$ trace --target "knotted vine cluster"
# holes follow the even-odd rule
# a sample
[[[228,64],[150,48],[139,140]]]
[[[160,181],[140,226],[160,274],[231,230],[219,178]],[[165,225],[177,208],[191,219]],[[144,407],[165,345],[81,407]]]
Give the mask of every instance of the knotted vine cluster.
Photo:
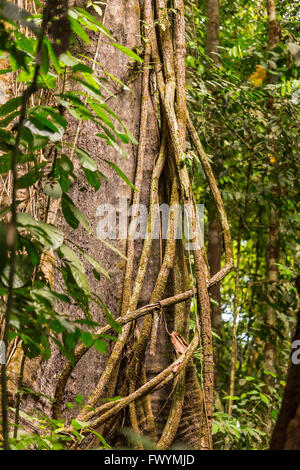
[[[213,407],[213,386],[214,378],[212,337],[208,288],[221,280],[229,273],[233,265],[231,239],[229,227],[221,196],[208,159],[187,110],[185,88],[185,25],[183,0],[174,0],[172,9],[168,10],[166,0],[144,0],[143,12],[144,66],[143,70],[139,144],[134,185],[137,189],[133,197],[133,204],[138,204],[143,183],[143,174],[150,95],[150,69],[154,73],[157,92],[158,121],[160,125],[160,150],[153,168],[150,195],[150,205],[159,203],[159,186],[163,179],[169,195],[169,204],[190,204],[193,208],[192,221],[194,234],[197,230],[196,213],[188,170],[185,163],[187,132],[191,144],[199,157],[213,197],[222,228],[225,248],[225,264],[219,273],[210,278],[204,245],[193,250],[195,287],[191,289],[183,243],[170,236],[166,241],[160,268],[149,304],[137,310],[138,303],[151,256],[152,242],[151,234],[145,239],[136,274],[134,269],[135,253],[134,239],[127,242],[127,260],[120,317],[118,321],[124,326],[95,389],[91,392],[87,405],[78,415],[78,419],[89,423],[87,434],[92,430],[110,435],[123,418],[121,411],[128,407],[130,424],[137,437],[137,447],[143,449],[142,433],[147,433],[155,443],[157,449],[167,449],[176,438],[182,418],[187,414],[198,423],[193,436],[188,435],[188,429],[182,432],[189,440],[189,444],[196,448],[207,449],[211,447],[211,431]],[[157,354],[158,327],[164,307],[174,305],[174,331],[170,336],[178,357],[148,382],[145,364],[146,349],[150,346],[150,356]],[[158,430],[150,398],[152,392],[173,380],[173,385],[169,399],[169,410],[163,430]],[[60,373],[56,388],[53,416],[57,418],[61,413],[66,383],[73,369],[89,348],[81,344],[75,352],[75,365],[68,362]],[[109,397],[114,396],[122,360],[122,352],[130,337],[133,344],[129,362],[120,392],[121,398],[98,407],[98,403],[105,393]],[[197,300],[197,325],[193,338],[189,340],[189,300],[193,295]],[[200,343],[202,348],[203,378],[203,389],[199,385],[193,362],[193,356]],[[164,299],[165,289],[172,272],[174,296]],[[173,227],[177,224],[176,215],[172,214],[170,222],[170,233],[174,233]],[[192,397],[194,409],[187,409],[188,396]],[[135,320],[144,316],[141,328],[136,327]],[[110,330],[108,325],[100,330],[101,334]],[[148,226],[151,230],[151,211],[149,211]]]

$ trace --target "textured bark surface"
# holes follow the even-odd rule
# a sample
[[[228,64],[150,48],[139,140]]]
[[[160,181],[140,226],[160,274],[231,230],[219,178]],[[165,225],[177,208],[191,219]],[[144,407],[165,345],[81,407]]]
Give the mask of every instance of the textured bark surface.
[[[278,268],[280,236],[280,222],[278,209],[272,206],[269,212],[269,228],[267,254],[267,272],[268,280],[272,283],[276,283],[278,280]],[[265,353],[264,369],[275,374],[276,336],[274,332],[275,331],[277,316],[276,311],[272,305],[268,304],[267,308],[266,323],[270,327],[269,334],[266,340],[264,353]],[[267,0],[268,26],[269,26],[268,39],[268,46],[270,50],[280,43],[280,26],[276,19],[276,5],[274,0]],[[271,409],[269,409],[266,417],[265,430],[268,435],[270,435],[272,426],[270,415]],[[277,175],[273,175],[273,181],[275,197],[279,198],[280,194],[280,190]],[[265,379],[267,386],[273,386],[275,378],[271,375],[267,375]],[[270,112],[276,112],[273,106],[272,99],[269,99],[268,105]],[[268,73],[268,82],[273,83],[277,78]],[[271,149],[274,154],[276,151],[276,145],[271,141]],[[272,284],[271,285],[270,289],[272,289]]]
[[[103,182],[99,191],[95,192],[91,189],[82,192],[79,184],[75,183],[71,189],[70,196],[89,220],[94,235],[98,224],[97,207],[101,204],[111,204],[119,208],[119,197],[127,197],[129,205],[132,196],[130,187],[100,159],[105,159],[117,164],[128,177],[133,182],[136,165],[137,147],[131,143],[125,148],[130,157],[127,161],[101,140],[93,136],[99,131],[94,123],[83,123],[77,144],[98,160],[98,168],[109,179]],[[80,246],[100,263],[110,273],[111,283],[102,277],[100,281],[95,280],[91,268],[86,265],[86,270],[92,290],[98,294],[108,306],[114,316],[119,316],[124,276],[125,260],[94,237],[89,236],[82,228],[78,228],[75,232],[65,225],[59,211],[58,222],[65,229],[66,236]],[[117,42],[132,49],[140,46],[140,9],[138,0],[110,0],[107,4],[105,15],[105,24],[110,30]],[[66,388],[65,401],[72,401],[77,394],[82,394],[86,399],[96,385],[107,358],[91,349],[80,361],[71,375]],[[117,82],[110,85],[112,93],[118,92],[116,97],[109,100],[109,105],[137,139],[139,130],[141,81],[139,74],[134,82],[130,85],[131,91],[120,91]],[[101,35],[101,41],[97,60],[102,63],[104,69],[123,81],[128,77],[132,61],[120,51],[109,45],[105,36]],[[37,379],[33,388],[37,391],[52,397],[58,374],[65,362],[65,358],[53,347],[53,354],[49,362],[42,362]],[[157,127],[152,108],[150,108],[148,122],[148,138],[146,148],[143,188],[140,201],[146,205],[149,201],[150,181],[154,159],[158,149]],[[146,304],[153,286],[150,279],[154,279],[158,267],[157,256],[153,257],[140,301]],[[84,45],[84,53],[93,60],[96,52],[98,36],[93,32],[90,46]],[[126,255],[126,240],[107,240],[122,252]],[[92,312],[94,320],[106,323],[103,313],[93,306]],[[68,130],[68,138],[73,141],[78,127],[71,121]],[[140,252],[142,240],[136,240],[136,257]],[[81,314],[73,307],[68,313],[75,317]],[[100,67],[96,65],[97,76],[103,76]],[[44,410],[49,411],[49,403],[44,403]]]
[[[220,64],[220,58],[218,49],[219,47],[219,39],[220,17],[219,0],[207,0],[207,15],[208,19],[207,30],[207,41],[206,45],[207,53],[213,60],[216,64]]]
[[[222,247],[221,228],[220,223],[214,212],[212,218],[209,222],[208,235],[208,260],[210,271],[211,277],[215,274],[220,271],[221,265]],[[218,304],[211,302],[212,326],[219,336],[221,335],[222,320],[221,313],[221,300],[220,283],[215,284],[217,285],[211,287],[209,291],[212,299]]]
[[[215,66],[219,67],[221,63],[219,52],[220,39],[219,35],[220,25],[220,9],[219,0],[207,0],[207,16],[208,20],[207,25],[206,49],[209,56],[214,62]],[[219,272],[221,266],[222,248],[221,224],[213,207],[209,215],[208,238],[208,260],[211,276]],[[221,305],[221,297],[220,282],[209,289],[210,296],[212,300],[211,305],[212,326],[218,335],[221,335],[222,318]],[[218,178],[222,167],[221,157],[219,156],[220,152],[219,143],[220,128],[215,125],[215,135],[214,156],[219,160],[214,162],[214,171],[216,178]],[[218,362],[218,347],[215,347],[215,362]]]
[[[287,384],[285,389],[281,408],[276,425],[274,429],[270,445],[270,450],[299,450],[300,446],[300,367],[298,353],[295,356],[294,361],[290,363],[287,379]],[[292,342],[296,341],[297,349],[299,348],[300,340],[300,312],[298,312],[298,320],[294,337]],[[300,295],[300,276],[297,277],[296,284],[299,293]]]
[[[108,358],[82,345],[75,350],[76,364],[73,368],[54,346],[50,361],[42,362],[32,388],[38,393],[23,400],[22,407],[29,412],[38,408],[50,415],[50,402],[44,397],[57,398],[51,416],[69,418],[76,415],[79,420],[89,421],[91,429],[98,430],[112,446],[128,444],[124,436],[124,426],[129,426],[134,431],[137,448],[143,449],[142,433],[147,434],[163,449],[168,448],[175,442],[189,448],[211,448],[211,428],[213,409],[213,357],[210,307],[208,287],[217,283],[232,269],[232,255],[230,231],[221,196],[208,160],[193,124],[189,121],[189,131],[202,163],[213,197],[224,235],[226,265],[210,280],[205,247],[195,243],[199,236],[188,169],[182,162],[185,149],[187,117],[185,90],[185,33],[184,0],[174,0],[175,15],[170,13],[164,0],[157,0],[155,10],[152,2],[110,0],[106,5],[103,21],[119,44],[135,50],[140,44],[141,38],[145,39],[144,67],[132,63],[127,56],[111,46],[106,38],[91,34],[91,46],[77,45],[75,52],[89,57],[99,78],[104,74],[102,68],[132,87],[130,92],[112,82],[107,85],[112,89],[105,100],[140,143],[138,148],[132,144],[126,147],[130,159],[123,159],[110,147],[94,136],[99,131],[95,123],[76,123],[70,118],[68,130],[68,141],[84,149],[97,160],[99,169],[107,178],[98,192],[84,188],[84,178],[78,162],[74,159],[75,171],[79,177],[70,190],[71,198],[89,220],[93,236],[88,236],[81,227],[74,232],[65,223],[59,208],[56,221],[50,206],[52,221],[63,228],[68,241],[78,246],[97,260],[110,273],[111,281],[104,279],[96,282],[90,267],[86,267],[91,289],[106,303],[115,318],[148,303],[159,303],[161,316],[155,311],[134,323],[126,323],[117,341],[109,347]],[[146,205],[166,202],[170,205],[188,204],[192,211],[193,248],[196,289],[184,299],[189,300],[194,291],[197,298],[197,327],[189,339],[189,303],[163,305],[163,298],[189,290],[190,284],[182,242],[176,241],[174,237],[178,213],[170,211],[170,232],[166,240],[153,240],[152,247],[147,238],[134,241],[109,238],[109,242],[128,257],[126,261],[97,239],[98,208],[102,203],[117,207],[117,225],[126,214],[128,208],[119,206],[120,196],[133,203]],[[201,390],[192,357],[199,347],[200,335],[202,340],[203,368],[203,391]],[[115,163],[139,189],[132,195],[130,188],[107,166],[105,160]],[[81,444],[75,443],[71,448],[95,448],[99,443],[86,429]],[[78,393],[91,408],[67,411],[65,402],[73,402]],[[107,323],[102,311],[93,304],[91,311],[93,319],[101,323]],[[78,318],[84,314],[74,304],[67,313],[73,318]],[[154,66],[150,74],[150,90],[157,88],[157,93],[149,93],[149,70],[150,46]],[[55,285],[60,287],[60,267],[58,261],[55,267]],[[102,404],[102,398],[120,395],[120,399]],[[76,84],[66,82],[68,86],[76,90]],[[153,22],[152,14],[157,15],[157,26]],[[146,26],[141,29],[143,14]]]

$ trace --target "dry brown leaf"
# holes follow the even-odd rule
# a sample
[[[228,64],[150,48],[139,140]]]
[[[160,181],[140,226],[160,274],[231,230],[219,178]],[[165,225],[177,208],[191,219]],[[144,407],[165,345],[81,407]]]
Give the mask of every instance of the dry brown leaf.
[[[188,345],[182,336],[177,333],[174,331],[170,334],[170,338],[174,347],[174,348],[179,354],[183,354],[186,350],[188,346]]]

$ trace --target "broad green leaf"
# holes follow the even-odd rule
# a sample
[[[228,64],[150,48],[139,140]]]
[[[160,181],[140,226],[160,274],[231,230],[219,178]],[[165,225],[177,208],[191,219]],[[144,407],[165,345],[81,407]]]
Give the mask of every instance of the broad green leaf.
[[[21,96],[19,97],[13,98],[8,101],[0,107],[0,116],[4,116],[14,111],[21,105],[22,101],[22,97]]]
[[[85,42],[89,44],[90,42],[90,41],[89,37],[84,29],[75,19],[70,16],[69,15],[69,19],[73,32]]]
[[[91,158],[89,154],[80,148],[76,147],[75,151],[76,153],[76,155],[82,166],[84,168],[90,171],[97,171],[97,165],[95,161]]]
[[[74,9],[76,12],[82,14],[80,15],[88,19],[92,23],[96,25],[98,30],[101,32],[110,39],[114,39],[107,28],[93,16],[87,12],[87,11],[82,8],[80,8],[78,7]]]
[[[94,348],[101,353],[105,355],[107,354],[107,344],[104,340],[98,339],[94,342]]]
[[[15,261],[15,272],[13,286],[14,289],[22,287],[31,281],[33,270],[34,268],[28,257],[23,255],[17,255]],[[8,264],[2,271],[1,279],[4,285],[7,287],[9,286],[10,265]]]
[[[266,395],[262,393],[260,393],[261,400],[268,406],[269,406],[270,402]]]
[[[54,52],[53,47],[50,41],[45,36],[44,41],[48,49],[49,56],[51,60],[54,67],[58,74],[62,72],[62,69],[59,63],[59,61]]]
[[[43,222],[36,221],[30,214],[24,213],[19,213],[17,216],[17,227],[20,229],[24,229],[29,231],[35,239],[43,245],[45,249],[51,249],[55,250],[59,248],[62,244],[64,239],[64,234],[61,230],[54,226]]]
[[[76,268],[84,273],[85,271],[84,267],[81,261],[74,251],[69,247],[63,243],[60,247],[59,250],[59,254],[65,259],[69,262],[73,264]]]
[[[79,223],[86,229],[88,233],[91,233],[88,220],[84,214],[76,207],[71,199],[67,194],[63,194],[62,199],[62,210],[65,218],[68,223],[71,227],[76,229],[78,227]]]
[[[92,346],[94,341],[92,336],[89,332],[85,331],[81,331],[80,334],[80,336],[82,343],[88,347],[90,347]]]
[[[142,63],[144,62],[142,58],[138,56],[135,52],[125,46],[121,45],[117,43],[112,43],[110,44],[124,53],[124,54],[138,62]]]
[[[135,191],[137,191],[137,190],[133,184],[131,183],[129,179],[116,164],[107,160],[105,160],[108,165],[115,170],[115,171],[125,182],[128,185]]]
[[[43,173],[41,172],[37,172],[36,170],[32,170],[18,179],[17,184],[17,188],[20,189],[27,188],[32,185],[36,183],[36,181],[42,177]]]
[[[101,184],[100,176],[98,171],[91,171],[85,168],[83,168],[86,178],[91,187],[93,187],[96,191],[100,188]]]
[[[78,63],[78,60],[72,56],[69,52],[65,53],[60,54],[59,59],[64,65],[72,67]]]
[[[56,200],[61,198],[63,193],[62,190],[61,185],[56,181],[48,181],[50,182],[46,182],[44,186],[44,191],[48,196],[52,197],[52,199]]]
[[[70,269],[73,277],[79,288],[83,290],[85,293],[85,294],[89,295],[90,293],[89,283],[87,278],[85,274],[73,264],[69,264]]]
[[[0,127],[7,127],[9,123],[15,119],[20,113],[19,111],[16,111],[8,115],[3,119],[0,120]]]
[[[111,280],[109,275],[107,271],[99,263],[86,253],[84,251],[80,250],[83,255],[90,264],[92,265],[95,270],[101,274],[102,274],[109,280]]]

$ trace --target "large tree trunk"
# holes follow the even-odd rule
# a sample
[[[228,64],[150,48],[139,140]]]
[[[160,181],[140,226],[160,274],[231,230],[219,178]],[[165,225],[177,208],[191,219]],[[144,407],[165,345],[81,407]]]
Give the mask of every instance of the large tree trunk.
[[[269,211],[269,226],[267,254],[267,275],[270,282],[270,289],[272,289],[278,280],[278,268],[277,264],[279,260],[280,225],[279,218],[279,214],[274,202]],[[275,367],[276,343],[275,326],[276,328],[276,311],[272,305],[268,304],[267,309],[266,323],[270,327],[269,334],[266,340],[265,351],[264,369],[272,373],[276,373]],[[280,43],[280,27],[276,19],[276,8],[274,0],[267,0],[267,6],[269,30],[269,34],[268,45],[270,50]],[[272,424],[270,413],[272,409],[269,409],[265,419],[265,432],[270,435]],[[274,375],[266,375],[265,381],[269,387],[274,385]],[[275,184],[274,201],[279,197],[279,189],[277,181]],[[272,112],[273,104],[270,99],[268,105],[270,112]],[[275,153],[276,149],[275,143],[271,143],[272,152]],[[273,76],[268,77],[269,82],[275,81]]]
[[[219,37],[220,21],[220,13],[219,0],[207,0],[207,17],[208,19],[207,28],[206,47],[207,53],[214,62],[215,66],[219,67],[221,62],[219,49],[220,41]],[[221,225],[213,206],[209,214],[208,239],[208,261],[211,275],[215,274],[219,271],[221,266],[222,244]],[[209,290],[212,301],[211,306],[212,326],[218,335],[221,336],[222,319],[221,312],[221,296],[220,283],[218,283]],[[215,161],[214,170],[216,178],[218,178],[222,168],[222,164],[220,156],[219,139],[221,131],[217,124],[214,128],[216,144],[214,150]],[[215,362],[218,362],[218,348],[215,347],[216,352],[215,357]],[[218,374],[216,372],[216,380]]]
[[[137,147],[132,144],[125,149],[130,156],[128,160],[121,157],[102,140],[93,137],[97,132],[96,125],[90,121],[81,127],[77,144],[98,160],[98,169],[108,177],[97,193],[90,189],[84,192],[80,191],[80,179],[71,189],[71,196],[77,206],[86,214],[95,236],[98,222],[97,209],[101,204],[111,204],[117,208],[117,223],[125,212],[124,206],[119,209],[119,198],[127,198],[129,207],[132,197],[131,188],[104,163],[102,158],[116,163],[129,178],[134,182],[137,154]],[[90,236],[80,227],[75,232],[67,227],[58,213],[58,222],[63,225],[66,235],[93,257],[108,271],[111,278],[110,282],[103,276],[99,282],[94,277],[91,269],[87,270],[91,289],[98,294],[107,305],[115,317],[120,315],[126,261],[106,246],[94,236]],[[117,41],[132,50],[140,46],[140,6],[138,0],[109,0],[107,4],[104,17],[105,24]],[[106,362],[106,357],[92,349],[79,361],[68,382],[64,402],[72,401],[77,394],[82,394],[86,400],[96,385]],[[141,73],[134,82],[130,84],[131,91],[121,91],[118,84],[113,84],[111,94],[117,93],[116,97],[109,100],[108,104],[137,139],[139,135],[141,96]],[[126,83],[133,63],[128,57],[110,45],[106,37],[101,34],[100,43],[95,32],[91,38],[90,46],[85,45],[81,52],[93,59],[97,52],[98,60],[105,70]],[[148,136],[143,177],[144,184],[142,190],[141,203],[149,204],[150,181],[154,159],[158,150],[158,132],[153,110],[149,102]],[[53,396],[57,375],[66,361],[55,347],[51,359],[42,363],[34,388],[39,392]],[[147,280],[147,287],[141,300],[147,300],[147,289],[151,291],[159,261],[157,257],[153,261],[153,268]],[[126,256],[126,239],[109,240],[120,251]],[[105,317],[99,309],[93,308],[93,320],[105,323]],[[68,133],[70,141],[74,140],[78,125],[71,122]],[[141,240],[136,240],[137,256],[140,251]],[[73,307],[71,313],[75,317],[81,314]],[[102,76],[101,68],[96,64],[96,74]]]
[[[90,58],[97,75],[102,78],[103,68],[131,87],[131,91],[110,83],[111,90],[105,100],[140,143],[137,147],[133,145],[128,149],[129,160],[121,159],[113,149],[94,137],[98,130],[96,124],[88,122],[78,125],[70,117],[68,131],[69,142],[80,146],[98,161],[99,170],[108,177],[98,192],[83,188],[80,166],[74,162],[75,170],[79,177],[71,188],[70,195],[75,203],[87,216],[93,231],[93,236],[89,236],[79,227],[75,233],[66,225],[59,208],[55,221],[56,207],[50,207],[51,220],[63,228],[67,239],[79,246],[104,266],[111,276],[110,283],[103,277],[99,281],[93,278],[91,268],[86,268],[91,290],[104,300],[114,317],[128,315],[142,305],[151,303],[151,313],[144,307],[144,318],[135,322],[121,318],[123,328],[117,340],[109,346],[108,358],[83,345],[76,347],[74,364],[67,361],[54,346],[50,361],[41,363],[28,385],[38,393],[26,397],[21,403],[26,412],[38,408],[56,418],[64,417],[69,422],[72,415],[83,421],[89,421],[89,426],[105,436],[111,445],[125,444],[124,425],[133,428],[136,448],[144,449],[143,434],[154,440],[153,446],[159,449],[169,448],[175,441],[189,448],[211,448],[213,404],[213,359],[211,321],[208,288],[221,280],[232,269],[232,253],[230,231],[222,200],[209,162],[190,118],[188,118],[190,136],[203,166],[219,216],[225,243],[226,264],[213,279],[209,279],[205,248],[201,243],[199,229],[188,170],[182,163],[185,156],[187,116],[185,89],[185,25],[183,0],[174,0],[174,11],[169,12],[166,1],[109,0],[102,20],[119,43],[131,49],[139,47],[144,38],[144,66],[134,71],[135,64],[117,49],[112,47],[105,36],[98,37],[91,33],[91,46],[77,46],[79,52]],[[192,245],[195,273],[195,290],[190,290],[190,277],[187,269],[183,241],[175,239],[179,222],[175,211],[169,215],[170,232],[165,240],[153,240],[152,226],[153,208],[162,201],[176,207],[186,205],[191,209]],[[125,222],[126,236],[122,238],[118,232],[115,240],[109,240],[127,258],[122,257],[97,238],[98,217],[105,203],[117,207],[117,231]],[[125,200],[149,207],[148,236],[136,240],[130,237]],[[132,193],[131,189],[103,163],[104,159],[117,164],[138,189]],[[203,394],[199,384],[193,357],[202,336]],[[189,339],[189,300],[193,294],[197,298],[196,329]],[[83,448],[97,447],[98,441],[87,428],[83,441],[74,445]],[[66,403],[74,400],[77,394],[83,395],[85,406],[79,411],[74,408],[69,412]],[[106,323],[103,312],[93,304],[90,312],[96,322]],[[67,312],[73,319],[84,315],[74,303]],[[55,269],[54,283],[59,289],[61,272],[58,260]],[[103,404],[103,398],[111,398],[117,394],[124,398]],[[174,293],[177,301],[170,303],[164,297]],[[131,214],[130,221],[136,223],[138,214]],[[66,86],[76,90],[76,84],[67,82]],[[48,397],[55,399],[51,407]]]
[[[287,377],[287,382],[283,397],[282,404],[276,425],[274,429],[270,445],[270,450],[299,450],[300,446],[300,365],[299,356],[300,334],[300,312],[299,310],[297,324],[292,346],[291,360]],[[299,295],[300,293],[300,275],[296,280],[296,285]]]
[[[144,74],[140,72],[130,86],[131,92],[118,88],[112,91],[117,97],[109,99],[109,105],[140,143],[139,149],[133,145],[126,149],[130,156],[129,160],[123,159],[102,141],[91,137],[98,132],[94,123],[84,123],[80,129],[70,120],[69,138],[72,143],[78,137],[77,144],[95,158],[99,157],[99,170],[108,177],[98,192],[90,190],[82,192],[80,180],[71,188],[70,195],[75,203],[87,216],[95,235],[97,227],[97,208],[102,204],[111,204],[118,208],[120,197],[149,206],[152,174],[160,147],[161,133],[159,129],[155,95],[149,95],[149,83],[145,77],[147,70],[146,64]],[[128,258],[127,264],[120,256],[105,246],[94,236],[89,237],[80,227],[75,233],[66,226],[58,210],[57,222],[63,226],[66,235],[98,261],[110,273],[110,283],[104,277],[99,281],[94,280],[91,268],[87,273],[92,290],[98,294],[116,317],[152,301],[157,301],[174,292],[179,293],[189,288],[188,276],[185,264],[183,249],[179,247],[173,272],[174,283],[171,274],[172,263],[166,270],[167,276],[157,284],[157,280],[166,247],[158,240],[153,240],[151,255],[146,273],[139,289],[133,281],[140,269],[139,262],[143,246],[143,240],[108,240]],[[67,412],[65,404],[73,401],[77,394],[83,395],[85,402],[97,407],[103,397],[129,393],[154,377],[174,360],[174,349],[162,321],[158,326],[155,356],[146,351],[146,362],[142,367],[138,381],[133,378],[136,370],[135,357],[132,353],[136,334],[141,336],[149,330],[150,320],[147,316],[145,321],[136,322],[141,332],[123,326],[122,341],[110,346],[108,359],[91,349],[80,360],[70,375],[63,396],[63,403],[53,408],[54,416],[60,416],[60,410],[67,419],[77,411]],[[163,447],[169,447],[176,438],[188,447],[201,448],[202,394],[193,362],[190,361],[189,367],[182,372],[179,385],[171,382],[155,392],[149,402],[149,396],[139,400],[129,406],[129,410],[114,417],[97,429],[104,434],[112,445],[124,444],[124,437],[118,432],[121,428],[121,422],[132,427],[136,434],[137,447],[144,447],[138,437],[140,432],[148,434]],[[115,38],[117,42],[131,49],[140,47],[142,6],[138,0],[109,0],[106,6],[103,20]],[[79,51],[101,63],[105,70],[126,83],[131,74],[132,61],[118,50],[112,47],[103,35],[100,40],[93,34],[91,45]],[[54,346],[50,361],[41,363],[36,380],[29,385],[39,394],[53,397],[60,371],[64,368],[65,359]],[[189,306],[183,305],[164,312],[169,331],[175,329],[188,339]],[[160,185],[159,202],[170,202],[172,165],[168,165],[156,183]],[[101,157],[117,164],[141,191],[133,196],[129,187],[101,161]],[[32,396],[25,399],[22,405],[27,411],[40,405],[46,413],[51,413],[49,400]],[[183,2],[177,2],[181,11],[177,30],[184,34],[184,19]],[[104,322],[105,316],[94,307],[92,311],[94,321]],[[75,306],[67,312],[76,318],[82,314]],[[176,57],[176,66],[184,61],[184,49]],[[181,74],[180,88],[185,96],[185,76]],[[118,223],[126,210],[123,205],[118,211]],[[182,137],[185,145],[185,122],[181,123]],[[175,397],[180,397],[181,406],[177,407]],[[101,68],[95,65],[96,73],[101,76]],[[85,445],[94,446],[96,441],[90,440]],[[176,323],[176,318],[184,319],[184,324]],[[84,409],[78,416],[86,416]],[[128,372],[129,383],[124,381]],[[59,265],[55,279],[59,278]],[[168,395],[175,389],[174,397]],[[185,375],[187,384],[185,393]]]

